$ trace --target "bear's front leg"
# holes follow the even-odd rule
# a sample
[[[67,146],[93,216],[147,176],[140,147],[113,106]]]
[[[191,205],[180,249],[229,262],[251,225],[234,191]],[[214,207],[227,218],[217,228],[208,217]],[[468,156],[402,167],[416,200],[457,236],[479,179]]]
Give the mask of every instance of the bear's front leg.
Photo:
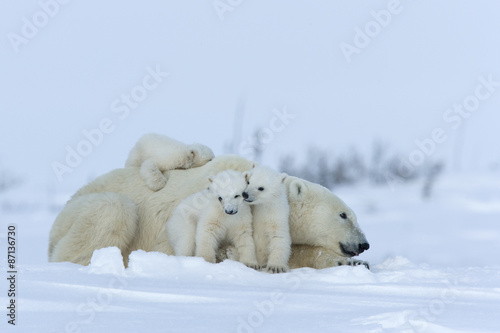
[[[260,271],[260,265],[259,265],[256,257],[254,239],[253,241],[252,233],[251,222],[237,226],[230,236],[237,251],[239,255],[239,261],[249,267]]]
[[[270,227],[271,230],[277,230],[270,235],[269,244],[269,255],[266,268],[267,272],[272,273],[281,273],[289,271],[288,261],[290,256],[291,248],[291,241],[288,229],[282,230],[279,226],[275,225]]]
[[[195,256],[204,258],[208,262],[212,263],[216,263],[216,252],[218,248],[221,231],[217,220],[212,217],[208,217],[206,218],[202,218],[199,220],[196,232],[196,245]]]
[[[294,244],[292,247],[292,252],[289,261],[290,268],[310,267],[320,269],[350,264],[353,265],[363,265],[369,269],[369,263],[360,260],[344,257],[330,249],[318,246],[300,245]]]
[[[348,258],[341,258],[337,261],[337,265],[339,266],[343,265],[356,266],[364,265],[367,269],[370,269],[369,263],[368,262],[356,259]]]
[[[158,191],[163,188],[164,188],[167,182],[167,178],[163,174],[159,168],[155,163],[153,159],[146,159],[142,164],[140,170],[140,174],[143,179],[148,187],[149,188],[154,191]]]
[[[196,247],[195,256],[200,257],[211,263],[216,263],[216,252],[211,241],[205,239],[198,242],[197,241]]]

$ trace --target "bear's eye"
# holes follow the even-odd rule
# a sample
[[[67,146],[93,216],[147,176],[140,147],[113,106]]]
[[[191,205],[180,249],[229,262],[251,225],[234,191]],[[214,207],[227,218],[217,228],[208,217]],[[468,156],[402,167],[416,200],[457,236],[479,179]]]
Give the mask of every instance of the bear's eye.
[[[259,191],[263,191],[265,189],[263,187],[259,187],[258,189]]]
[[[343,219],[347,219],[347,214],[344,212],[342,212],[338,215]]]
[[[235,195],[234,199],[235,198],[237,198],[241,196],[239,195]]]
[[[250,184],[248,180],[247,183],[248,186]]]
[[[221,203],[223,199],[222,198],[222,197],[218,197],[218,199]]]

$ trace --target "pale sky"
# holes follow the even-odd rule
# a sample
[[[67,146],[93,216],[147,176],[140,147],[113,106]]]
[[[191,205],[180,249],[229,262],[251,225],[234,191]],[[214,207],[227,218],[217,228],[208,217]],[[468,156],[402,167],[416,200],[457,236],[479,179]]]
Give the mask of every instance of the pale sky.
[[[494,1],[442,1],[438,2],[382,1],[246,2],[218,13],[211,2],[170,1],[149,3],[131,1],[101,2],[95,1],[60,3],[48,1],[44,9],[37,1],[9,2],[0,11],[2,50],[0,54],[1,78],[0,166],[33,181],[60,186],[76,184],[123,165],[129,150],[142,134],[155,131],[186,142],[200,142],[208,145],[218,154],[225,153],[233,135],[242,148],[256,129],[267,135],[262,162],[276,166],[280,156],[291,153],[304,157],[309,146],[317,146],[332,152],[345,152],[354,147],[368,153],[375,139],[410,157],[415,150],[431,149],[430,159],[443,159],[451,169],[457,166],[456,155],[460,157],[461,171],[485,172],[499,164],[500,76],[499,3]],[[54,163],[61,163],[73,171],[64,174],[62,184],[53,170]],[[87,154],[71,160],[74,166],[67,166],[68,150]],[[461,146],[460,155],[453,150]],[[438,138],[432,138],[437,128]]]

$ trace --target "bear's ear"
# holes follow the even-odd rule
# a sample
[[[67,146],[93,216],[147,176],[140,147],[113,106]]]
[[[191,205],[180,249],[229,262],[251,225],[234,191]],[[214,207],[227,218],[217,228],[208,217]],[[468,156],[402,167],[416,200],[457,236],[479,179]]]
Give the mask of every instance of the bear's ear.
[[[245,171],[243,174],[245,179],[247,183],[249,182],[250,174],[250,172],[249,171]]]
[[[255,162],[253,162],[251,168],[252,169],[253,169],[259,165]]]
[[[281,183],[285,183],[285,181],[288,175],[285,173],[281,173],[280,178],[281,176]]]
[[[194,160],[197,153],[195,149],[194,148],[190,148],[192,149],[189,149],[189,155],[190,159]]]
[[[307,192],[308,191],[307,186],[304,181],[298,180],[294,180],[289,186],[289,193],[292,198],[298,199],[303,198],[303,197]]]

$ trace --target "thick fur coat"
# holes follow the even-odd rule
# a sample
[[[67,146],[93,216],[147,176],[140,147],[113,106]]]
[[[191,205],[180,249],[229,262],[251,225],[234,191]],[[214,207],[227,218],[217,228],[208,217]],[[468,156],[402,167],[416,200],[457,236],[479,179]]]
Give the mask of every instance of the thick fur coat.
[[[56,219],[50,232],[49,249],[49,261],[68,261],[88,266],[94,249],[112,246],[120,248],[126,265],[131,251],[139,249],[147,251],[158,251],[171,255],[175,254],[165,230],[166,222],[179,202],[191,195],[208,187],[208,177],[224,170],[231,169],[242,172],[250,170],[253,163],[238,156],[227,155],[217,157],[200,167],[184,170],[172,170],[164,172],[169,180],[165,187],[156,192],[148,188],[141,177],[138,166],[114,170],[99,177],[75,193]],[[348,258],[355,256],[368,248],[368,243],[356,220],[356,215],[346,204],[326,188],[289,175],[285,180],[288,202],[290,207],[289,224],[292,246],[292,251],[289,261],[290,268],[307,266],[317,268],[329,267],[349,262]]]

